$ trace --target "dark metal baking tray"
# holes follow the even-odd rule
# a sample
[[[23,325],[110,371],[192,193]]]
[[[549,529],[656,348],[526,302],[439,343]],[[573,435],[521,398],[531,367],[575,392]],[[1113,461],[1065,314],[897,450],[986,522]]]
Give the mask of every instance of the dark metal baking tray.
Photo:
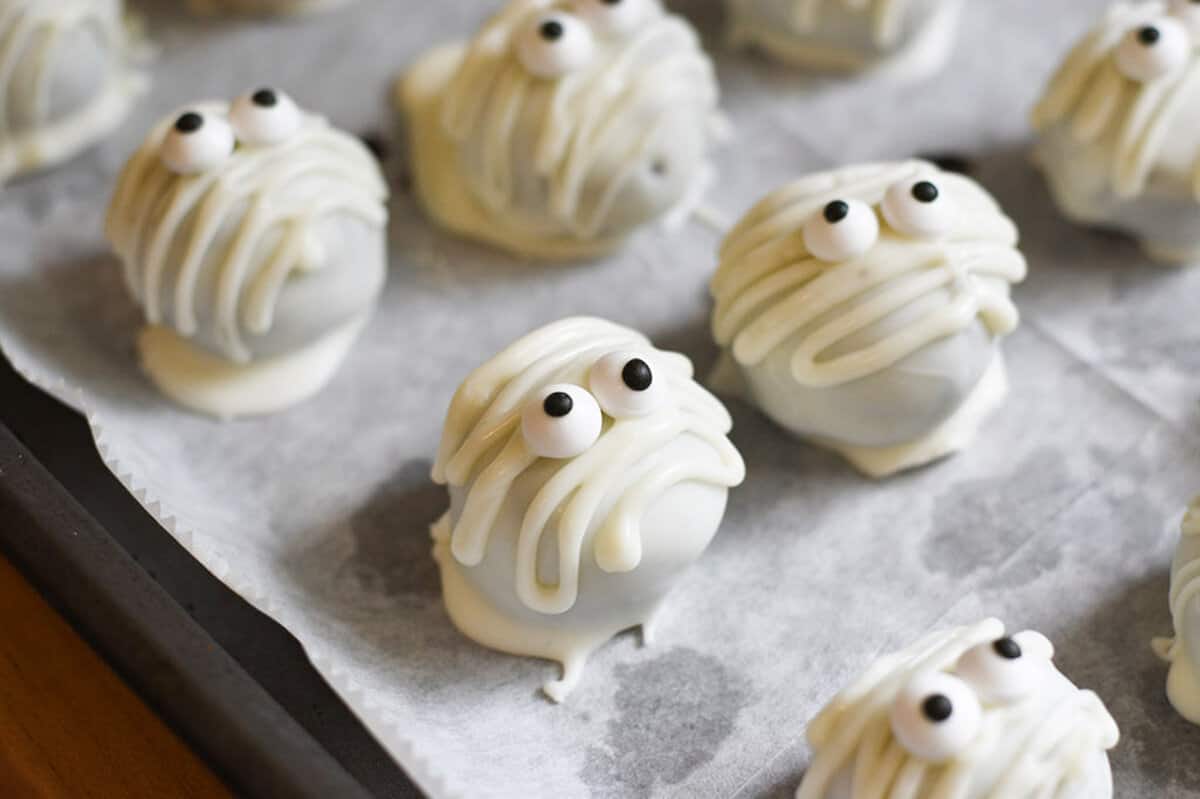
[[[140,507],[100,461],[84,418],[22,380],[0,356],[0,549],[157,713],[201,755],[238,795],[254,797],[314,797],[344,799],[421,796],[409,779],[316,672],[293,637],[216,580]]]

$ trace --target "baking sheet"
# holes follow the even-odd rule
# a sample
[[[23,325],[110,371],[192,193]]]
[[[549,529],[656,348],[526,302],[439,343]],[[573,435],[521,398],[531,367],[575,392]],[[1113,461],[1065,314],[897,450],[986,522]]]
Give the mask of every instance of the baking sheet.
[[[935,152],[963,154],[1021,227],[1032,275],[1016,293],[1025,323],[1007,345],[1014,392],[969,454],[882,484],[869,483],[832,455],[786,440],[747,406],[730,404],[750,477],[732,496],[723,530],[667,604],[659,644],[645,649],[628,633],[594,656],[584,682],[564,707],[548,704],[537,689],[558,667],[481,650],[453,630],[442,607],[426,529],[448,500],[427,478],[446,405],[461,378],[502,344],[541,324],[573,313],[599,314],[644,330],[660,345],[689,353],[703,374],[716,355],[707,337],[706,279],[714,266],[715,234],[698,225],[674,235],[650,232],[618,258],[572,268],[529,265],[432,230],[411,198],[401,151],[393,161],[392,271],[379,313],[336,382],[315,401],[275,418],[222,425],[176,411],[147,385],[137,371],[132,343],[140,320],[101,237],[102,215],[115,173],[154,119],[183,102],[275,83],[351,131],[397,133],[386,99],[391,79],[430,43],[472,31],[494,3],[362,0],[336,15],[290,22],[194,21],[160,5],[140,5],[161,48],[152,92],[117,136],[66,168],[2,189],[0,208],[0,345],[22,374],[87,414],[105,459],[125,484],[206,567],[297,636],[320,671],[426,791],[436,796],[788,796],[808,762],[803,726],[822,704],[881,651],[904,645],[931,627],[993,614],[1051,635],[1066,674],[1103,695],[1125,735],[1113,758],[1118,796],[1194,796],[1200,789],[1200,731],[1173,715],[1162,693],[1166,670],[1150,652],[1149,639],[1171,631],[1165,596],[1180,510],[1200,484],[1200,313],[1200,270],[1156,268],[1124,239],[1070,227],[1057,216],[1028,160],[1027,112],[1060,55],[1106,5],[1102,0],[972,2],[953,63],[939,78],[918,86],[811,80],[720,47],[720,7],[708,0],[679,3],[714,46],[735,139],[720,155],[721,191],[712,204],[731,220],[784,178],[846,162]]]

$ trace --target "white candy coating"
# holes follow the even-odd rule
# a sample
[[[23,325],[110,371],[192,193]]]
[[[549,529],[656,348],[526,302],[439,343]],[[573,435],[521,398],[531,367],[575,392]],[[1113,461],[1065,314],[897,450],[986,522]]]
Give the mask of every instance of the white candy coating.
[[[1181,21],[1168,17],[1164,17],[1154,22],[1129,30],[1117,48],[1115,56],[1117,65],[1126,76],[1136,81],[1147,82],[1155,80],[1179,70],[1189,62],[1194,45],[1188,30]]]
[[[898,232],[915,237],[935,238],[944,235],[952,229],[954,224],[954,213],[953,200],[944,195],[936,185],[936,179],[921,177],[916,180],[906,180],[896,183],[887,191],[881,204],[881,210],[885,219]],[[927,198],[936,195],[933,200]]]
[[[160,153],[163,164],[171,171],[179,175],[194,175],[216,169],[232,155],[236,144],[234,132],[227,117],[205,114],[200,111],[189,111],[180,115],[163,140]],[[187,123],[197,119],[200,123],[193,127]]]
[[[602,358],[593,366],[589,375],[589,387],[605,413],[615,418],[626,418],[644,416],[658,409],[668,399],[665,381],[655,378],[655,368],[648,354],[629,351],[611,353]],[[646,365],[651,377],[651,383],[645,388],[635,388],[628,385],[623,373],[631,365],[641,371],[640,364]]]
[[[547,387],[528,402],[522,411],[521,420],[522,434],[529,451],[538,457],[559,459],[576,457],[590,448],[600,436],[602,425],[602,412],[594,397],[581,387],[567,384],[560,384]],[[563,416],[553,415],[546,404],[564,395],[569,398],[569,409]]]
[[[735,45],[751,45],[777,59],[803,68],[822,70],[885,70],[890,75],[910,80],[925,77],[941,68],[951,53],[964,0],[728,0],[731,29],[730,36]]]
[[[135,65],[138,45],[124,19],[125,9],[122,0],[0,0],[0,185],[10,177],[61,163],[104,138],[124,120],[137,97],[144,93],[148,82]]]
[[[632,33],[649,17],[653,10],[653,0],[574,0],[572,6],[577,14],[584,19],[598,32],[603,35],[618,35]]]
[[[223,418],[279,411],[312,395],[330,380],[372,312],[386,276],[386,186],[377,162],[361,142],[312,114],[304,114],[298,131],[274,145],[236,146],[229,103],[195,103],[158,123],[120,173],[108,213],[105,231],[123,265],[126,287],[143,310],[148,327],[138,341],[142,365],[163,392],[191,409]]]
[[[732,422],[721,404],[692,379],[692,364],[681,355],[655,350],[644,337],[626,328],[596,318],[571,318],[546,326],[520,339],[470,375],[454,395],[432,478],[449,486],[451,507],[434,527],[435,553],[443,578],[443,594],[451,619],[464,634],[484,645],[506,652],[555,660],[563,664],[563,677],[543,686],[548,696],[560,702],[577,683],[590,652],[621,630],[640,625],[648,641],[659,606],[679,575],[704,551],[721,522],[728,489],[744,479],[745,464],[726,437]],[[543,458],[531,440],[542,436],[541,403],[555,390],[570,394],[576,407],[591,398],[583,387],[608,355],[639,352],[654,369],[654,379],[669,389],[651,412],[636,416],[606,416],[598,439],[572,458]],[[569,437],[577,450],[591,435]]]
[[[285,93],[271,89],[259,89],[242,95],[233,102],[230,112],[230,122],[239,143],[251,145],[273,145],[281,143],[293,136],[300,130],[302,123],[302,114],[292,98]]]
[[[1169,596],[1169,605],[1174,631],[1174,638],[1156,639],[1153,643],[1155,651],[1170,664],[1166,687],[1168,699],[1177,712],[1191,723],[1200,725],[1200,495],[1190,503],[1182,521],[1179,543],[1172,563]]]
[[[659,0],[624,0],[614,6],[600,0],[509,0],[469,41],[442,46],[425,55],[398,85],[398,99],[408,118],[416,189],[424,207],[444,228],[527,257],[558,262],[593,258],[611,253],[649,224],[678,225],[701,203],[715,175],[709,152],[726,129],[717,107],[718,89],[714,68],[696,32],[683,17],[668,12]]]
[[[831,201],[821,212],[813,214],[805,223],[802,231],[804,243],[810,253],[818,259],[833,263],[850,260],[870,250],[879,238],[879,221],[873,208],[856,199]]]
[[[940,763],[961,753],[973,743],[980,729],[982,710],[979,699],[969,686],[960,678],[942,672],[929,672],[916,675],[899,693],[893,705],[890,717],[891,730],[897,741],[915,758],[933,763]],[[931,706],[948,715],[931,715]]]
[[[721,263],[709,286],[715,301],[711,329],[724,354],[714,378],[721,391],[740,392],[787,430],[840,452],[870,476],[883,476],[940,458],[967,446],[985,417],[1001,402],[1007,388],[996,342],[1014,330],[1020,318],[1010,298],[1010,285],[1023,279],[1027,265],[1017,248],[1017,229],[985,191],[971,180],[916,161],[851,167],[802,178],[768,195],[739,222],[721,246]],[[951,212],[898,208],[896,190],[923,181],[936,184],[939,203]],[[824,215],[832,202],[845,202],[847,217],[831,224]],[[890,226],[879,226],[877,209],[891,194]],[[918,228],[942,231],[938,236],[911,234]]]
[[[531,74],[547,79],[555,79],[585,68],[595,56],[595,46],[591,29],[576,16],[559,12],[532,18],[518,35],[515,42],[516,50],[520,61]]]
[[[1174,263],[1188,263],[1200,257],[1200,50],[1181,9],[1161,0],[1116,3],[1066,57],[1033,112],[1033,123],[1039,134],[1035,157],[1062,212],[1077,223],[1123,231],[1137,238],[1151,258]],[[1151,28],[1160,34],[1152,48],[1139,40],[1139,32]]]
[[[1022,700],[997,704],[988,700],[957,670],[967,653],[1004,637],[1004,625],[994,618],[971,626],[934,632],[904,650],[881,657],[839,695],[835,696],[809,725],[807,735],[814,756],[795,797],[801,799],[1112,799],[1112,778],[1105,751],[1116,745],[1119,735],[1115,722],[1094,692],[1078,689],[1046,659],[1040,677]],[[928,698],[939,695],[948,699],[953,713],[946,717],[947,704],[938,699],[928,706],[943,722],[932,721],[925,711]],[[1032,636],[1018,634],[1035,655],[1045,651]]]

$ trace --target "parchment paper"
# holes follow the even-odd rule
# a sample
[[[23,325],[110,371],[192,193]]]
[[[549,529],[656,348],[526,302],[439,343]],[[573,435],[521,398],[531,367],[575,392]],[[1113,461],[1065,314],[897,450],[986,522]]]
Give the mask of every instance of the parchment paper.
[[[696,224],[673,236],[653,231],[611,261],[575,267],[534,267],[432,230],[406,188],[403,148],[395,147],[391,278],[379,313],[336,382],[317,399],[280,417],[223,425],[177,411],[150,388],[135,365],[133,342],[139,321],[101,236],[102,216],[115,173],[155,118],[184,102],[275,83],[353,132],[398,132],[385,99],[392,77],[431,43],[472,32],[493,2],[362,0],[340,13],[297,22],[198,22],[142,5],[162,50],[152,93],[118,135],[66,168],[3,189],[0,205],[0,344],[24,375],[88,414],[102,454],[124,484],[216,575],[299,637],[317,666],[394,756],[435,796],[788,797],[808,761],[803,726],[822,704],[880,652],[905,645],[930,627],[999,614],[1013,629],[1036,626],[1057,642],[1061,669],[1105,698],[1125,734],[1113,757],[1118,797],[1195,796],[1200,788],[1200,730],[1178,719],[1164,699],[1165,670],[1148,648],[1151,636],[1169,633],[1168,570],[1182,505],[1200,486],[1197,403],[1200,392],[1200,270],[1153,267],[1126,239],[1073,228],[1057,215],[1028,159],[1027,113],[1057,60],[1096,17],[1106,0],[978,0],[970,5],[952,66],[924,85],[805,80],[778,66],[721,49],[718,3],[698,0],[682,5],[715,47],[735,140],[720,156],[722,180],[712,203],[731,219],[784,179],[836,164],[937,152],[964,154],[1022,228],[1033,274],[1017,292],[1025,323],[1007,345],[1014,392],[972,451],[942,464],[877,485],[862,479],[836,457],[787,439],[748,407],[734,402],[735,438],[750,468],[713,546],[672,595],[655,648],[624,635],[599,652],[569,704],[553,707],[537,691],[556,666],[485,651],[455,632],[442,609],[427,527],[447,502],[427,477],[446,405],[462,376],[508,341],[542,323],[574,313],[599,314],[638,328],[695,358],[702,375],[716,355],[707,335],[706,280],[714,266],[715,234]]]

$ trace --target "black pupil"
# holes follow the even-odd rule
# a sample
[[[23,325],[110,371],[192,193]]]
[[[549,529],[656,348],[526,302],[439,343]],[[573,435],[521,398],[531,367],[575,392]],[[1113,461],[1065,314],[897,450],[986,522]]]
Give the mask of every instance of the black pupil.
[[[835,224],[845,219],[848,215],[850,210],[849,205],[845,202],[840,200],[836,200],[825,206],[823,214],[828,223]]]
[[[939,190],[934,184],[928,181],[922,181],[915,184],[912,189],[912,194],[914,198],[923,203],[931,203],[937,200],[939,196]]]
[[[922,712],[932,722],[939,723],[949,719],[953,712],[953,706],[950,700],[946,696],[939,694],[934,694],[925,699],[922,705]]]
[[[1138,38],[1141,43],[1148,46],[1156,44],[1159,40],[1161,35],[1159,30],[1155,27],[1151,26],[1147,26],[1140,29],[1138,33]]]
[[[553,392],[546,397],[543,404],[544,411],[549,416],[555,418],[561,418],[566,416],[573,410],[573,400],[566,392]]]
[[[540,29],[541,36],[548,41],[555,41],[561,38],[564,34],[564,28],[561,22],[554,20],[548,20],[543,23]]]
[[[1001,657],[1010,660],[1014,660],[1019,659],[1022,655],[1022,651],[1018,643],[1012,639],[1005,637],[994,642],[993,647],[996,653]]]
[[[277,104],[278,100],[276,93],[270,89],[261,89],[253,94],[252,99],[255,105],[268,108],[273,107]]]
[[[643,360],[635,358],[629,361],[624,367],[622,373],[622,379],[626,386],[632,390],[640,392],[646,390],[651,386],[653,379],[651,369]]]
[[[183,114],[176,120],[175,129],[181,133],[192,133],[200,129],[204,123],[203,117],[199,114],[194,112],[188,112]]]

